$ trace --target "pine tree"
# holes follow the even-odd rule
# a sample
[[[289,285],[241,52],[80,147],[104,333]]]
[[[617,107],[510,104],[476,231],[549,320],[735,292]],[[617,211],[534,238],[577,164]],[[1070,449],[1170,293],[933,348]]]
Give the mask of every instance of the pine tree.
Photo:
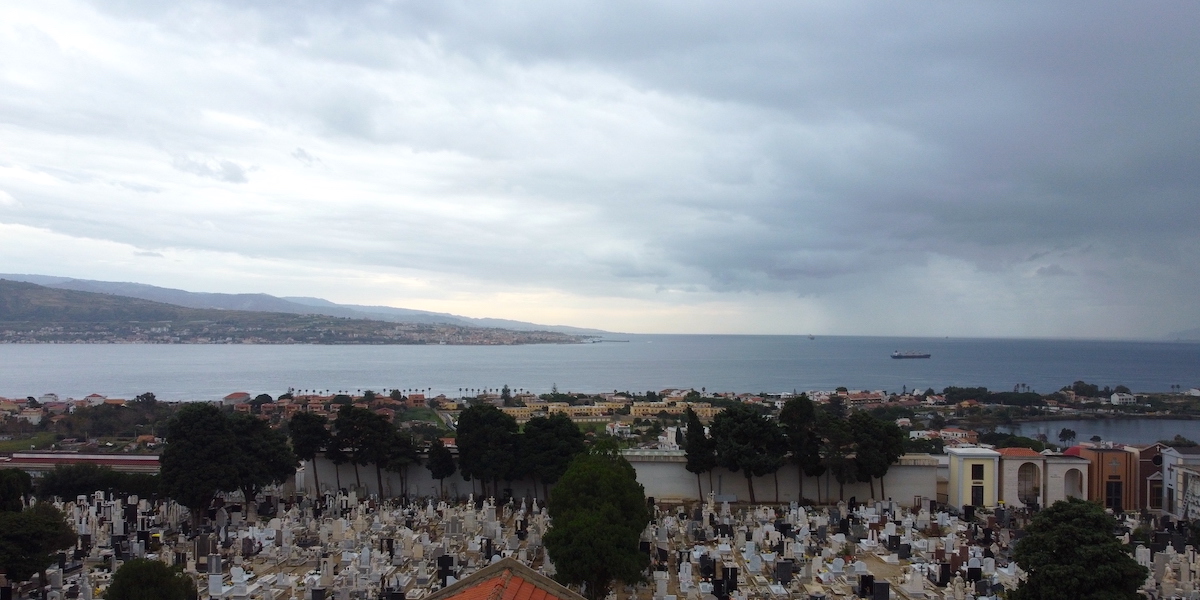
[[[710,490],[711,488],[711,472],[717,465],[715,450],[715,442],[706,436],[705,429],[698,416],[689,406],[685,412],[687,428],[685,440],[685,449],[687,461],[686,469],[696,474],[697,478],[698,491],[700,500],[704,497],[700,477],[701,473],[710,473]]]

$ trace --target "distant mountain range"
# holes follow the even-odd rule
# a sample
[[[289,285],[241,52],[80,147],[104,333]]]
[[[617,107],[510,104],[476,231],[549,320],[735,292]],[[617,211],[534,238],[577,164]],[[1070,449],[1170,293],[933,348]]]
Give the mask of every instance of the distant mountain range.
[[[607,332],[601,330],[562,326],[543,325],[504,319],[465,317],[451,314],[391,307],[339,304],[319,298],[303,297],[278,297],[260,293],[245,294],[202,293],[129,282],[110,282],[31,274],[0,274],[0,279],[31,283],[49,288],[115,295],[190,308],[281,313],[304,315],[314,314],[344,318],[377,320],[397,323],[453,325],[463,327],[499,328],[517,331],[547,331],[577,335],[602,334]]]
[[[249,344],[502,345],[584,342],[586,336],[547,331],[529,331],[438,323],[401,322],[367,318],[365,314],[353,318],[321,314],[312,310],[303,313],[215,308],[194,308],[119,295],[58,288],[0,278],[0,344],[44,343],[92,343],[107,344],[130,343],[167,344]]]

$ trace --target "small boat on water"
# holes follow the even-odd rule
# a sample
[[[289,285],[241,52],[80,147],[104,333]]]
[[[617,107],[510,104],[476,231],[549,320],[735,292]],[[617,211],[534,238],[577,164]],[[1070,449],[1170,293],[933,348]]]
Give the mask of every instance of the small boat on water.
[[[890,354],[892,359],[926,359],[931,358],[931,354],[917,351],[901,351],[897,350]]]

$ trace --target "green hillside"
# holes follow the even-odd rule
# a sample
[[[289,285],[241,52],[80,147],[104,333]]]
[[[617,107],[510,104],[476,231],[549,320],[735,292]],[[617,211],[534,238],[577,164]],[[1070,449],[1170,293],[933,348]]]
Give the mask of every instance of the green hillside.
[[[262,313],[192,309],[161,303],[119,296],[50,288],[33,284],[0,279],[0,322],[92,323],[115,322],[197,321],[203,320],[238,319]]]
[[[44,287],[34,284],[0,279],[0,343],[244,343],[267,344],[443,344],[492,345],[542,343],[575,343],[581,340],[577,336],[545,331],[517,331],[443,324],[401,323],[300,314],[190,308],[122,296]]]

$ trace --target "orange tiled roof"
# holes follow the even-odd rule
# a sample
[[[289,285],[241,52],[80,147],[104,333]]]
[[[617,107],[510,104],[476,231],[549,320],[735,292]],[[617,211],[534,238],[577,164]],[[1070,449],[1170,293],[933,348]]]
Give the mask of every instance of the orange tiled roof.
[[[430,596],[428,600],[583,600],[580,595],[541,575],[519,562],[509,558],[500,561],[449,587]]]
[[[996,449],[996,451],[1005,457],[1039,457],[1043,455],[1031,449],[1022,447],[1020,448],[1014,447],[1012,448],[1004,448]]]

